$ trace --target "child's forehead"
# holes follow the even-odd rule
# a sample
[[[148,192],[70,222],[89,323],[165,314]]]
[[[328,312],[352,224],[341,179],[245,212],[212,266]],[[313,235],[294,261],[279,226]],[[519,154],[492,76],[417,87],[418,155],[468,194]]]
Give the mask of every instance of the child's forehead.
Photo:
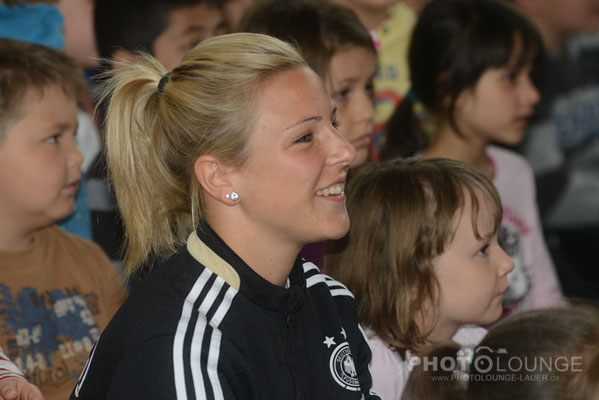
[[[497,223],[501,212],[497,207],[493,200],[480,189],[474,189],[474,192],[466,193],[462,208],[465,215],[468,215],[468,221],[471,225],[475,235],[479,234],[483,235],[489,233],[494,233],[498,227]]]
[[[77,99],[73,93],[67,89],[56,83],[51,82],[42,84],[35,84],[33,83],[29,84],[25,90],[19,106],[21,112],[22,111],[32,105],[43,102],[49,104],[53,104],[58,100],[70,102],[77,104]]]
[[[57,84],[50,83],[42,85],[29,84],[16,105],[6,128],[6,132],[10,131],[10,127],[27,117],[36,118],[47,117],[39,122],[47,120],[62,119],[64,123],[77,123],[77,113],[70,113],[62,108],[70,106],[76,110],[77,101],[74,95]]]

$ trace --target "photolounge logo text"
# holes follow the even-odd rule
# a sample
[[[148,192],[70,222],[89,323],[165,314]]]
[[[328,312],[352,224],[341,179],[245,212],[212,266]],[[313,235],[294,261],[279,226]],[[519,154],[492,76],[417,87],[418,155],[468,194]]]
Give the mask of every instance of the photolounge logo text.
[[[466,346],[459,350],[456,357],[422,357],[412,356],[407,361],[407,367],[411,372],[416,366],[421,365],[424,371],[441,372],[457,372],[457,379],[470,380],[558,380],[561,373],[568,372],[583,372],[583,356],[559,356],[555,357],[547,356],[525,357],[527,356],[510,355],[507,349],[501,348],[494,350],[485,346],[476,347]]]

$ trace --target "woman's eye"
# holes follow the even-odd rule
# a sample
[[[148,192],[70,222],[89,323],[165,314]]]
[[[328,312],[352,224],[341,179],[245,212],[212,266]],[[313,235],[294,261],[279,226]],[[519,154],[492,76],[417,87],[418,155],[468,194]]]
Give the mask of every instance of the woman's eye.
[[[338,119],[337,118],[333,118],[335,119],[332,119],[331,123],[332,125],[335,129],[339,129],[340,125],[341,125]]]
[[[313,133],[309,132],[300,137],[294,142],[297,143],[304,143],[311,142],[312,140],[312,134]]]

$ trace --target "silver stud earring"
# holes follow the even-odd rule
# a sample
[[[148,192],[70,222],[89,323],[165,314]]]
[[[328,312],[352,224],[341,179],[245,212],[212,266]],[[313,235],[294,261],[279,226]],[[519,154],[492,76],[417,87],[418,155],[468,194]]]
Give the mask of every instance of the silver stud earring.
[[[228,193],[224,196],[228,199],[231,199],[233,201],[237,201],[239,198],[239,196],[237,192],[231,192],[231,194]]]

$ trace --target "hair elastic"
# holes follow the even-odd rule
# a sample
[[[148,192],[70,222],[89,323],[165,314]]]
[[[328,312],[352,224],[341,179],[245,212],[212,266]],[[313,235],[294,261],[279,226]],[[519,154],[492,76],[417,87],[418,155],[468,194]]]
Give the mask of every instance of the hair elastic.
[[[158,90],[161,94],[162,93],[165,85],[168,81],[170,76],[170,72],[168,72],[161,78],[158,84]]]

